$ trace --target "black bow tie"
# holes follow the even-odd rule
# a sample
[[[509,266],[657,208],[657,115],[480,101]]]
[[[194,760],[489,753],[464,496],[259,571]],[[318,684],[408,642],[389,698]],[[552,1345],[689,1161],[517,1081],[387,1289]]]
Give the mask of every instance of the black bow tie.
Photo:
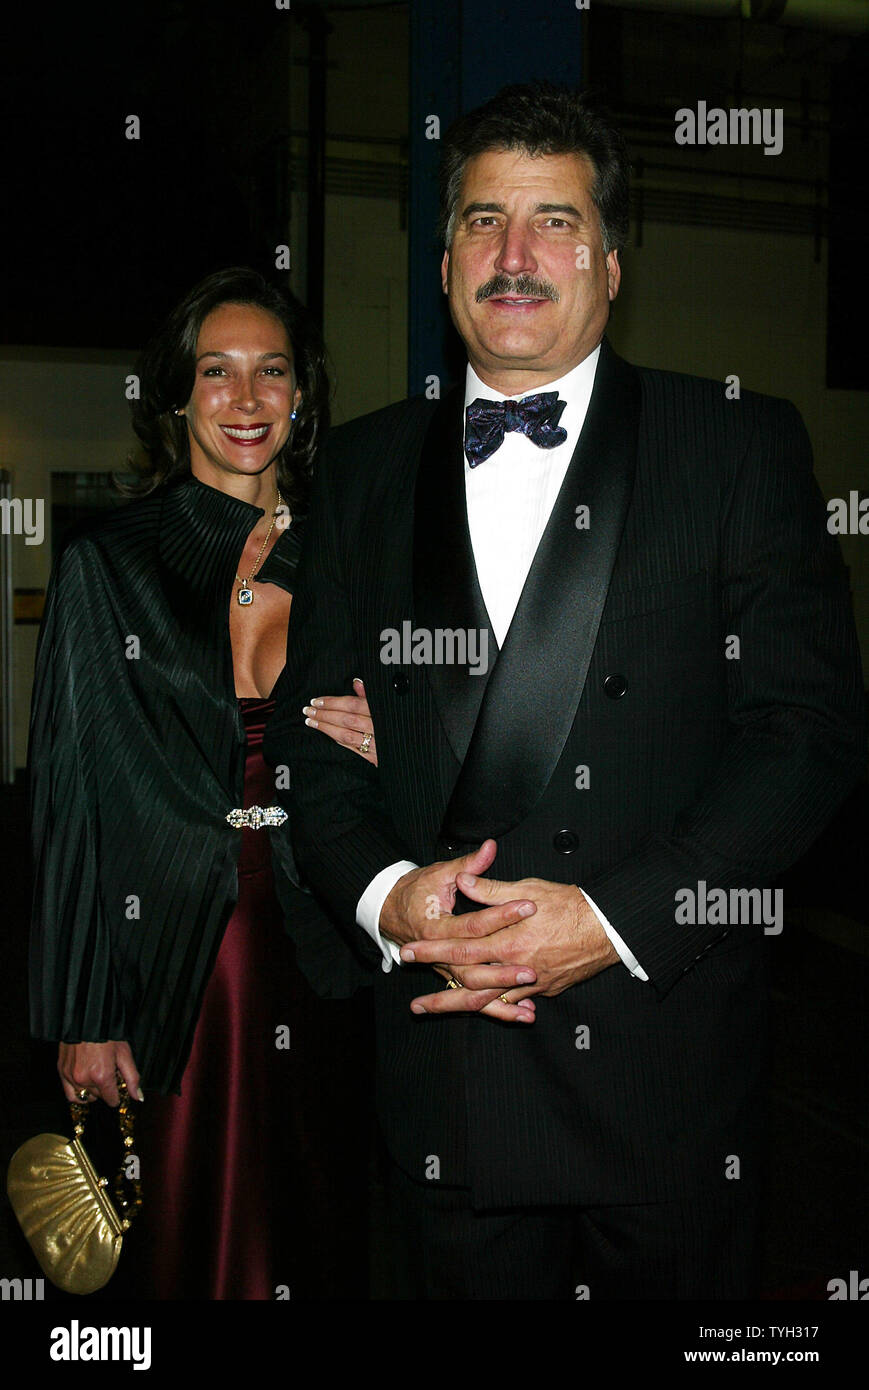
[[[475,467],[493,454],[500,446],[507,432],[520,431],[539,447],[550,449],[567,440],[567,431],[558,424],[567,403],[559,398],[557,392],[553,391],[529,396],[520,401],[493,401],[480,398],[471,403],[466,409],[466,426],[465,451],[471,468]]]

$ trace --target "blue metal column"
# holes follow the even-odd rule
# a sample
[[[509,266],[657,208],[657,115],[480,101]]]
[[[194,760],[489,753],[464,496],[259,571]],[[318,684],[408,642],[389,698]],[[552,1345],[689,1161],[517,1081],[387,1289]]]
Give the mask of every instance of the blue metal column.
[[[430,137],[437,117],[441,137],[457,114],[481,104],[505,84],[543,78],[579,86],[582,81],[583,32],[587,13],[569,0],[544,0],[533,8],[525,0],[411,0],[410,57],[409,321],[408,394],[424,392],[432,376],[438,379],[442,391],[450,379],[448,344],[452,331],[439,277],[443,248],[436,239],[437,211],[437,171],[441,140]]]

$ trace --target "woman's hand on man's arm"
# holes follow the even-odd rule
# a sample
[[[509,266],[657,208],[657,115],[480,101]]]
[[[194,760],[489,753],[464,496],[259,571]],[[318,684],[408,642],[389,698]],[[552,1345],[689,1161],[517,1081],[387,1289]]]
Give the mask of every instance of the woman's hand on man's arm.
[[[355,677],[353,684],[357,696],[329,696],[315,697],[304,709],[307,725],[331,737],[335,742],[351,750],[376,766],[377,756],[373,726],[362,680]]]

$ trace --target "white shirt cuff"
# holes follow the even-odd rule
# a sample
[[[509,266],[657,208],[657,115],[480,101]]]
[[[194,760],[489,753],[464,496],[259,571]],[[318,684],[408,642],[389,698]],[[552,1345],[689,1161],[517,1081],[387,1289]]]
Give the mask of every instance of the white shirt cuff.
[[[399,879],[419,866],[410,861],[397,861],[377,874],[360,897],[356,911],[356,920],[377,945],[383,955],[382,970],[389,973],[394,963],[400,964],[399,945],[382,937],[379,926],[380,915],[384,902]]]
[[[584,890],[580,889],[588,904],[597,917],[607,936],[623,963],[632,975],[643,981],[648,982],[649,977],[637,961],[635,957],[626,944],[616,932],[608,920],[594,902]]]

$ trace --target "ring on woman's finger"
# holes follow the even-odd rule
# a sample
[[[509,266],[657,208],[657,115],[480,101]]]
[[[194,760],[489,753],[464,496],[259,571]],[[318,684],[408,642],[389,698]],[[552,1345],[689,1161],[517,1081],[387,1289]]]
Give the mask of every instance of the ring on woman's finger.
[[[85,1088],[78,1089],[77,1096],[78,1100],[83,1103],[88,1102],[90,1098],[88,1090]]]
[[[459,989],[463,988],[462,984],[453,976],[451,974],[447,979],[447,988],[452,989]]]
[[[511,1002],[508,998],[506,994],[502,994],[498,997],[503,1003],[508,1004]]]
[[[361,742],[359,750],[362,754],[368,754],[373,735],[372,733],[366,733]]]

